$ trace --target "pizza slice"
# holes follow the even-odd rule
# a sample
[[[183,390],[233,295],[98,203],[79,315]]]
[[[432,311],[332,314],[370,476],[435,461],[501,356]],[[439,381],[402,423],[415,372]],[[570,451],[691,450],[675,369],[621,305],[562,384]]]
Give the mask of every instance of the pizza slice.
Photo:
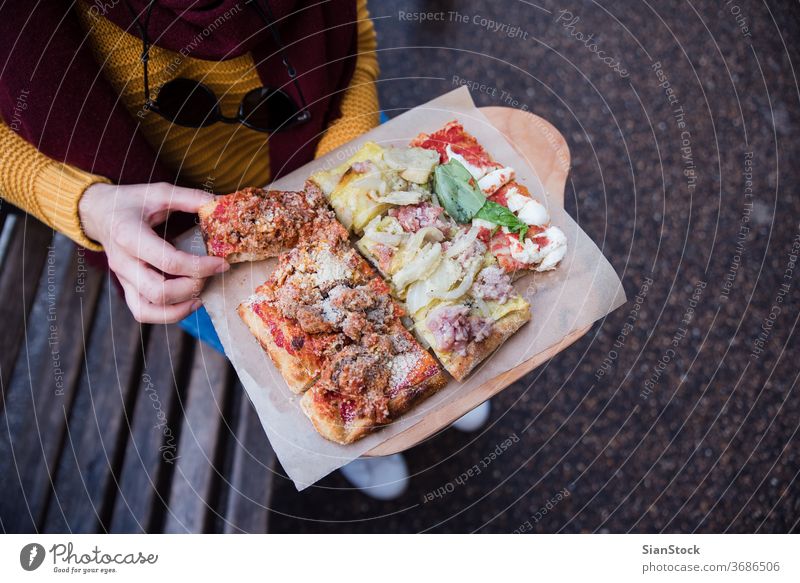
[[[495,236],[483,226],[460,226],[454,232],[449,225],[436,224],[439,215],[428,209],[414,209],[413,214],[425,216],[425,220],[411,219],[403,216],[411,207],[401,207],[398,212],[376,220],[368,226],[363,237],[357,243],[362,252],[376,264],[391,286],[393,295],[401,301],[414,324],[414,330],[425,345],[431,346],[448,372],[461,380],[495,349],[530,319],[530,304],[512,286],[513,276],[490,249]]]
[[[546,207],[532,197],[524,185],[515,180],[515,170],[496,162],[478,142],[476,138],[467,132],[459,122],[453,120],[432,134],[422,134],[413,140],[410,145],[434,151],[439,154],[442,166],[454,160],[466,170],[477,188],[489,201],[471,219],[471,224],[486,230],[491,237],[490,249],[503,269],[510,273],[520,275],[529,270],[544,271],[554,269],[567,253],[567,239],[559,228],[550,224],[550,217]]]
[[[315,237],[302,240],[297,246],[281,255],[277,266],[265,283],[258,287],[255,293],[238,307],[238,313],[281,372],[293,392],[301,393],[318,378],[327,358],[350,342],[350,337],[359,334],[360,321],[340,319],[340,303],[345,299],[338,296],[345,289],[369,287],[376,298],[382,292],[386,302],[391,302],[386,284],[376,276],[366,261],[349,246],[347,231],[334,220],[315,233]]]
[[[398,318],[391,322],[384,334],[365,336],[361,342],[350,345],[335,355],[326,366],[321,379],[308,390],[301,399],[301,407],[319,433],[328,439],[343,444],[351,443],[398,418],[416,404],[434,393],[447,383],[446,376],[433,358],[402,325]]]
[[[265,190],[259,188],[249,187],[232,194],[220,196],[199,209],[200,227],[209,255],[222,257],[231,263],[250,261],[257,261],[276,256],[283,251],[294,246],[305,236],[319,228],[320,224],[335,220],[321,191],[310,183],[303,192]]]
[[[431,200],[430,179],[434,166],[439,162],[436,153],[420,148],[384,148],[373,142],[367,142],[348,160],[336,168],[317,172],[310,177],[310,181],[319,187],[330,203],[340,221],[355,234],[360,235],[368,224],[376,217],[385,213],[395,206],[416,204]]]
[[[432,348],[444,367],[458,380],[462,380],[481,362],[530,319],[530,303],[512,287],[512,276],[501,267],[489,250],[489,241],[478,226],[462,229],[451,239],[438,242],[433,239],[416,251],[409,245],[400,249],[402,259],[396,263],[403,266],[391,275],[395,293],[404,300],[405,307],[414,324],[414,331],[421,340]]]
[[[463,380],[484,360],[531,319],[530,304],[518,294],[511,294],[505,302],[483,302],[469,294],[455,301],[439,302],[432,306],[415,320],[417,333],[432,347],[443,366],[456,379]]]

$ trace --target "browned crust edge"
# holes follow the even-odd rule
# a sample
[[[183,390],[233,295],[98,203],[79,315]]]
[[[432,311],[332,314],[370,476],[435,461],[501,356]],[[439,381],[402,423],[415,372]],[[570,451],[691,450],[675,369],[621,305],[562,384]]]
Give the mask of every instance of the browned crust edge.
[[[300,394],[307,390],[316,379],[317,375],[312,373],[303,363],[301,359],[290,354],[275,344],[269,331],[261,319],[247,302],[240,305],[237,309],[239,315],[267,353],[283,377],[292,392]]]
[[[467,354],[463,356],[456,354],[448,355],[444,358],[437,352],[440,362],[451,375],[459,381],[463,381],[478,364],[488,357],[496,350],[512,335],[531,319],[530,309],[523,311],[516,311],[508,314],[495,323],[491,335],[483,341],[471,343],[467,348]]]
[[[366,419],[358,419],[348,424],[341,423],[341,419],[330,419],[326,416],[319,414],[315,407],[314,396],[314,389],[306,392],[300,400],[300,406],[315,428],[324,438],[342,445],[348,445],[385,426],[386,425],[373,425]],[[441,369],[435,374],[419,384],[408,388],[390,401],[389,407],[392,418],[397,419],[409,411],[412,407],[431,396],[446,385],[448,381],[447,376]]]

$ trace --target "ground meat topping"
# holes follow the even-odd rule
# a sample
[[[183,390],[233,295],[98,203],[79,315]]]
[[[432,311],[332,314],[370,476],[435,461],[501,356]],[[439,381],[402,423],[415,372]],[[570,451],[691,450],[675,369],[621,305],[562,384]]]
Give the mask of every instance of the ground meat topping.
[[[213,214],[201,222],[201,228],[205,236],[209,253],[223,257],[235,253],[263,253],[265,248],[270,250],[293,247],[307,234],[313,235],[331,223],[335,223],[335,217],[324,196],[312,183],[307,183],[305,191],[269,191],[259,188],[249,187],[235,193],[218,197]]]
[[[352,345],[345,348],[335,356],[324,372],[323,381],[348,402],[353,409],[348,415],[351,419],[357,416],[366,416],[379,423],[383,423],[389,421],[389,399],[387,395],[390,381],[390,373],[387,362],[388,355],[375,352],[360,345]]]
[[[459,254],[458,258],[460,262],[464,263],[476,257],[482,257],[485,253],[487,249],[487,245],[480,239],[476,238],[464,251]]]
[[[361,342],[362,345],[378,353],[390,355],[396,353],[396,347],[393,342],[393,338],[387,334],[374,333],[372,332],[363,335]]]
[[[343,332],[347,336],[352,339],[358,341],[365,335],[385,332],[386,325],[394,315],[393,311],[394,303],[386,296],[377,294],[367,286],[360,286],[352,287],[342,284],[331,289],[326,299],[323,303],[323,313],[327,320]]]
[[[443,208],[427,202],[423,202],[413,205],[407,205],[393,208],[388,211],[389,215],[397,219],[404,231],[414,233],[425,227],[431,226],[441,229],[446,229],[450,226],[440,218],[444,210]]]
[[[341,332],[348,338],[355,341],[360,341],[364,335],[385,334],[387,326],[396,316],[395,305],[388,295],[379,293],[369,284],[363,285],[354,285],[350,282],[339,282],[329,287],[320,287],[313,273],[307,273],[300,271],[293,271],[286,275],[278,285],[265,288],[264,293],[270,303],[285,317],[296,321],[302,330],[310,334],[321,334]]]
[[[279,241],[288,246],[297,241],[299,230],[311,217],[311,213],[302,193],[272,191],[266,192],[260,189],[249,188],[235,194],[225,209],[228,221],[218,221],[222,231],[228,235],[228,242],[235,246],[243,242],[257,243],[264,237],[270,242]]]
[[[514,292],[509,275],[501,268],[497,266],[490,266],[483,269],[478,275],[471,289],[472,295],[483,300],[495,301],[504,304]]]
[[[436,347],[440,350],[448,352],[454,352],[462,356],[466,355],[468,346],[471,341],[480,342],[488,337],[491,333],[493,324],[492,320],[469,315],[469,307],[462,305],[455,306],[443,306],[433,311],[427,321],[427,325],[434,337]]]
[[[273,290],[272,303],[284,317],[296,320],[303,331],[311,334],[328,333],[334,330],[333,325],[324,318],[322,307],[323,296],[318,288],[312,284],[309,277],[304,274],[298,273],[290,277],[280,286]]]

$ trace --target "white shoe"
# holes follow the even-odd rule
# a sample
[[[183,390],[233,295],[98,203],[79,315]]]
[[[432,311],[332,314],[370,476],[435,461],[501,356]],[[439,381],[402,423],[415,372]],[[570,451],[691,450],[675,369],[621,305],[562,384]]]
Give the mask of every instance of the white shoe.
[[[404,459],[401,454],[394,454],[389,456],[366,458],[359,458],[340,468],[340,470],[347,480],[366,495],[379,500],[390,500],[398,498],[407,488],[409,480],[409,473]]]
[[[477,430],[484,426],[489,417],[491,408],[489,399],[457,420],[452,425],[454,428],[464,432],[472,432]]]

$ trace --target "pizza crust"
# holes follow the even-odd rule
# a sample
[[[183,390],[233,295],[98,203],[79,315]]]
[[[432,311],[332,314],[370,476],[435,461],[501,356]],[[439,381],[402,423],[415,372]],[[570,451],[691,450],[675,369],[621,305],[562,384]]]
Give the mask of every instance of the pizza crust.
[[[511,312],[494,323],[490,336],[480,342],[471,342],[467,347],[467,353],[463,356],[456,353],[443,353],[435,351],[446,370],[459,381],[463,381],[478,364],[488,357],[503,344],[506,340],[531,319],[530,309]]]
[[[328,406],[318,397],[318,392],[323,387],[318,383],[305,393],[300,401],[300,406],[315,428],[321,435],[327,439],[343,445],[352,443],[385,426],[384,424],[375,424],[369,419],[365,417],[358,417],[345,423],[338,410]],[[403,390],[389,402],[389,406],[391,417],[396,420],[418,403],[426,399],[445,386],[448,382],[447,375],[433,362],[437,370],[433,375],[416,385]]]
[[[318,433],[326,439],[344,445],[357,441],[376,429],[369,419],[363,418],[356,419],[346,424],[342,420],[341,416],[334,414],[320,406],[314,398],[314,390],[306,392],[300,400],[300,406]]]
[[[302,358],[290,354],[283,348],[278,346],[275,342],[272,335],[262,319],[254,310],[250,302],[244,302],[238,307],[237,312],[269,356],[282,375],[291,391],[298,394],[303,393],[319,377],[319,368],[308,362],[304,362]]]

